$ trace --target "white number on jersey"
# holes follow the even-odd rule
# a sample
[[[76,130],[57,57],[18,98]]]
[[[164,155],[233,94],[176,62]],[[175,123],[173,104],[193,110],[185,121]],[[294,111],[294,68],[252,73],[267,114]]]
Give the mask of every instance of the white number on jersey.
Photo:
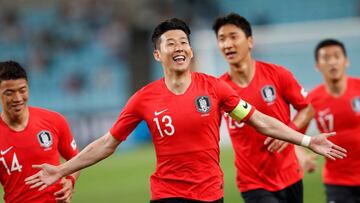
[[[171,136],[174,134],[175,130],[174,126],[172,124],[172,118],[168,115],[166,115],[162,117],[161,122],[165,125],[165,129],[161,129],[160,123],[158,118],[156,117],[153,119],[155,122],[158,130],[161,137],[164,137],[163,131],[166,135]]]
[[[332,132],[334,129],[334,118],[333,114],[326,114],[324,115],[319,115],[318,120],[321,126],[325,132]]]
[[[233,119],[231,119],[233,118],[229,116],[228,123],[228,125],[229,129],[242,128],[244,126],[244,122],[240,122]]]
[[[14,152],[11,166],[11,170],[9,170],[9,167],[8,167],[4,158],[5,157],[1,157],[0,160],[0,162],[2,162],[6,170],[9,175],[12,173],[10,172],[16,171],[21,172],[22,170],[22,165],[20,165],[16,155],[16,152],[15,154]]]

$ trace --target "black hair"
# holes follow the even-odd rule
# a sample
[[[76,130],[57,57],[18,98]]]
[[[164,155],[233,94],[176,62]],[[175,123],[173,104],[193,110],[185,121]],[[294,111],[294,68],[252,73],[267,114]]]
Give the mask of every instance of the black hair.
[[[27,74],[24,68],[18,63],[14,61],[2,61],[4,62],[0,62],[0,83],[3,81],[8,80],[25,79],[27,82],[28,80]]]
[[[181,20],[176,18],[172,18],[162,22],[156,27],[155,28],[152,35],[152,42],[155,50],[158,46],[160,42],[159,40],[162,34],[170,30],[180,30],[184,31],[187,36],[188,40],[190,41],[190,40],[189,36],[191,32],[188,26],[185,22]]]
[[[314,56],[315,56],[315,60],[318,61],[318,57],[319,51],[321,48],[329,46],[338,46],[342,48],[340,49],[342,49],[345,56],[346,57],[347,57],[347,53],[345,47],[343,43],[335,39],[326,39],[321,41],[320,41],[316,47],[315,49]]]
[[[226,16],[220,17],[219,17],[216,19],[213,25],[213,30],[215,33],[217,35],[220,28],[225,25],[230,24],[234,25],[241,29],[245,34],[246,37],[251,37],[252,35],[252,31],[251,26],[247,19],[240,15],[235,13],[231,13]]]

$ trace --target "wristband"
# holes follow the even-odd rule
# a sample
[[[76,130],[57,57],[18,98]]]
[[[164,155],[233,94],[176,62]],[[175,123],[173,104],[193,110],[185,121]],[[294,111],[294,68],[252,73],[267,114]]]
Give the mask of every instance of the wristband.
[[[301,142],[301,146],[308,147],[309,147],[311,141],[311,137],[307,135],[304,135]]]
[[[67,176],[64,178],[71,180],[73,188],[74,188],[76,180],[75,180],[74,176],[70,175],[68,176]]]

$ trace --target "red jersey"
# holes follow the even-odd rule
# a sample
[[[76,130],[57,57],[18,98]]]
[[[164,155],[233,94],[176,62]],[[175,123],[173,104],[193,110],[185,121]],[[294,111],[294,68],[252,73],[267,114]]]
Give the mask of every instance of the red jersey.
[[[145,120],[151,132],[157,159],[156,171],[152,175],[150,179],[152,200],[175,197],[180,197],[190,199],[205,201],[213,201],[223,197],[223,175],[219,163],[219,128],[221,117],[221,108],[230,113],[239,103],[240,99],[234,90],[225,83],[216,78],[200,73],[192,73],[190,86],[182,95],[176,95],[168,90],[163,79],[154,82],[144,87],[132,96],[123,110],[110,132],[117,140],[124,140],[141,120]],[[247,119],[253,113],[254,109],[244,118]]]
[[[5,202],[14,203],[49,203],[56,202],[54,194],[63,187],[58,183],[48,187],[42,191],[38,191],[38,188],[30,189],[30,185],[25,185],[24,179],[38,172],[38,169],[33,169],[31,165],[47,163],[55,165],[60,165],[60,155],[67,160],[71,158],[77,154],[77,146],[71,134],[70,129],[64,117],[57,113],[42,109],[33,107],[29,107],[29,120],[27,125],[24,130],[17,132],[8,127],[4,121],[0,118],[0,180],[5,192],[4,198]]]
[[[261,188],[270,191],[277,191],[285,188],[300,180],[303,176],[303,172],[297,160],[292,143],[280,153],[275,152],[273,153],[269,152],[264,144],[264,142],[267,137],[259,133],[252,127],[242,122],[236,122],[225,114],[225,118],[235,153],[235,163],[237,171],[237,184],[240,191],[244,192],[255,189]],[[282,67],[272,64],[256,61],[254,77],[247,87],[243,88],[233,82],[227,72],[220,78],[227,82],[241,97],[252,105],[261,112],[277,119],[286,124],[289,124],[291,120],[290,115],[290,103],[298,110],[308,106],[308,101],[304,96],[306,94],[302,88],[290,72]]]
[[[360,167],[360,92],[360,79],[356,78],[348,78],[346,90],[344,94],[338,97],[334,97],[328,93],[324,85],[321,85],[316,88],[310,93],[309,97],[315,110],[315,117],[318,128],[321,132],[331,132],[335,131],[337,135],[327,138],[332,142],[347,149],[347,157],[344,159],[338,159],[334,161],[327,159],[325,165],[323,173],[324,182],[327,184],[331,184],[349,186],[360,186],[360,175],[359,171]]]

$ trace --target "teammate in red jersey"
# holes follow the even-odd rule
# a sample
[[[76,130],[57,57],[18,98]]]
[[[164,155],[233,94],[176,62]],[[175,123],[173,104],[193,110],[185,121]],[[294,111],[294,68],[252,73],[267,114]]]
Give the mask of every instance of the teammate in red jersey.
[[[158,24],[153,33],[152,40],[155,48],[153,53],[155,59],[161,63],[164,71],[164,78],[150,84],[141,89],[130,98],[114,125],[109,132],[88,146],[74,158],[59,167],[46,164],[34,166],[43,170],[37,174],[26,179],[27,184],[43,189],[65,175],[91,165],[111,155],[119,144],[125,139],[141,120],[145,120],[151,131],[157,159],[156,171],[151,176],[151,203],[208,202],[218,203],[223,202],[223,176],[219,162],[219,127],[221,116],[221,109],[229,113],[233,118],[249,123],[260,131],[276,138],[284,139],[297,144],[302,144],[329,158],[343,158],[346,151],[330,142],[325,138],[332,134],[324,134],[311,138],[295,131],[280,122],[257,111],[249,104],[239,98],[235,91],[224,82],[214,77],[199,73],[191,72],[190,65],[193,54],[189,40],[190,30],[184,22],[178,19],[171,19]]]
[[[289,71],[278,65],[257,61],[253,59],[251,53],[253,46],[252,32],[250,23],[243,17],[234,13],[232,13],[226,16],[217,18],[213,26],[217,39],[219,48],[229,65],[229,72],[223,74],[220,78],[229,84],[244,99],[256,107],[256,109],[264,113],[277,119],[295,129],[304,127],[312,117],[313,109],[306,98],[307,94]],[[280,202],[295,203],[303,203],[303,193],[302,180],[303,172],[298,162],[293,145],[279,140],[273,140],[265,136],[247,124],[233,120],[233,119],[225,114],[225,118],[235,153],[236,157],[235,163],[237,171],[237,185],[246,203],[276,203]],[[290,117],[290,103],[298,112],[292,121]],[[315,160],[309,159],[309,164],[312,164],[311,171],[315,165]]]
[[[315,88],[309,95],[312,104],[315,110],[315,117],[318,128],[321,132],[337,131],[337,135],[330,140],[348,148],[349,153],[347,159],[335,161],[326,159],[323,175],[324,182],[326,190],[327,202],[332,202],[336,203],[341,202],[347,203],[360,202],[360,175],[359,171],[360,167],[360,78],[349,77],[346,73],[346,69],[349,63],[344,45],[340,41],[333,39],[327,39],[320,42],[317,46],[315,50],[316,68],[323,75],[324,83]]]
[[[49,203],[58,201],[61,202],[70,202],[75,181],[79,174],[78,172],[72,174],[46,189],[42,191],[38,191],[25,185],[24,179],[30,175],[34,174],[39,171],[31,166],[45,162],[55,165],[60,165],[60,156],[68,160],[77,154],[77,146],[72,136],[67,122],[63,116],[55,112],[39,108],[27,106],[29,96],[27,75],[25,71],[18,63],[11,61],[6,62],[0,62],[0,89],[2,108],[0,123],[0,181],[4,190],[4,198],[5,202],[14,203]]]

